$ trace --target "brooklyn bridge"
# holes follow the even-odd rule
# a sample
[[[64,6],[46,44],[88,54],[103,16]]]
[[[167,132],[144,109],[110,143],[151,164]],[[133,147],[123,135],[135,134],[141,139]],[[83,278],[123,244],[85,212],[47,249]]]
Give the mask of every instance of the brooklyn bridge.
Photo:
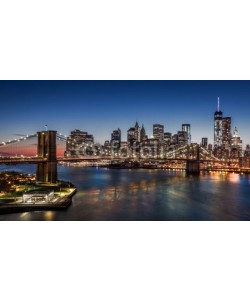
[[[249,161],[244,161],[244,158],[231,158],[225,159],[219,158],[205,148],[195,143],[160,153],[157,155],[151,156],[139,151],[127,152],[126,154],[118,153],[109,153],[98,151],[93,151],[91,155],[84,154],[68,157],[63,155],[67,141],[67,137],[53,130],[45,130],[29,135],[20,137],[20,138],[0,143],[0,164],[7,164],[32,163],[37,164],[37,179],[43,181],[57,181],[57,163],[85,163],[90,166],[96,166],[104,164],[109,165],[114,163],[118,164],[125,161],[137,161],[145,167],[158,167],[174,169],[185,169],[187,173],[194,174],[198,174],[202,171],[223,171],[250,172]],[[88,147],[94,147],[94,145],[88,145]]]

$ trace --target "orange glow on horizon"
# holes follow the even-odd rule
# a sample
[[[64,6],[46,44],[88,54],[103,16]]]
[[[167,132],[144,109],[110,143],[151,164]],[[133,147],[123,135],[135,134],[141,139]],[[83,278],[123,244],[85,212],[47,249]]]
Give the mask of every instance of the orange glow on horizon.
[[[20,146],[20,145],[17,147],[8,147],[7,149],[1,148],[0,149],[0,155],[5,156],[36,156],[37,154],[37,147],[36,145],[24,146]],[[61,157],[64,156],[65,148],[65,146],[63,145],[57,145],[57,156]]]

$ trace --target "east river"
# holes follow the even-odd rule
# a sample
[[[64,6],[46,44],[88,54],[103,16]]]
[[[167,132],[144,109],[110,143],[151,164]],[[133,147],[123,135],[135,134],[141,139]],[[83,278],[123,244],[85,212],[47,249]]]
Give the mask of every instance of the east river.
[[[0,220],[119,220],[239,220],[250,220],[250,176],[231,173],[224,174],[218,173],[201,174],[200,176],[186,176],[185,172],[180,171],[137,169],[118,169],[84,168],[58,165],[58,179],[72,182],[77,187],[77,193],[73,198],[73,204],[65,211],[40,211],[0,215]],[[0,165],[0,171],[7,170],[14,170],[25,173],[35,173],[37,166],[28,164],[13,166]]]

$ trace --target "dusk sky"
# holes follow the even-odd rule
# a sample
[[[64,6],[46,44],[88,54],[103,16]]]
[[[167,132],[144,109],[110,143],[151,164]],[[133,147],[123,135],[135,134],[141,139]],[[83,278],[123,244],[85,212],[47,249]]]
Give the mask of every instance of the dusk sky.
[[[65,135],[69,135],[70,131],[76,129],[81,129],[94,135],[95,141],[103,143],[106,139],[110,139],[111,132],[119,127],[122,131],[122,140],[126,140],[127,131],[137,120],[141,126],[143,122],[147,135],[152,136],[152,127],[155,122],[165,125],[165,132],[175,133],[181,129],[181,123],[191,123],[192,141],[200,143],[202,137],[209,137],[209,143],[213,143],[213,121],[214,113],[217,107],[217,96],[221,98],[221,109],[225,116],[232,116],[232,129],[237,126],[244,143],[250,143],[250,135],[249,131],[250,123],[249,113],[250,109],[250,81],[244,81],[0,81],[1,116],[0,121],[0,141],[16,138],[18,134],[30,134],[40,130],[44,130],[44,125],[48,124],[48,129],[55,130]]]

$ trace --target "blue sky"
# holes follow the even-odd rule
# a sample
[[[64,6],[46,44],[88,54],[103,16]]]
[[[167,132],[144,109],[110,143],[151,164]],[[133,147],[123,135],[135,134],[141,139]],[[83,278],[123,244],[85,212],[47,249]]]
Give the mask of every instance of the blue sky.
[[[68,135],[71,130],[78,128],[93,134],[96,142],[103,142],[110,137],[111,132],[119,127],[122,131],[122,139],[126,141],[126,131],[137,121],[144,124],[147,135],[152,136],[152,127],[155,122],[165,125],[165,131],[175,133],[181,129],[181,123],[191,123],[192,141],[199,143],[202,137],[209,137],[209,143],[213,143],[213,116],[217,106],[217,97],[220,96],[221,102],[221,109],[225,116],[232,116],[233,126],[237,126],[244,143],[250,143],[250,136],[249,132],[250,122],[249,112],[250,108],[250,81],[244,81],[0,81],[0,99],[1,107],[0,130],[0,141],[16,138],[16,134],[29,134],[43,129],[46,123],[49,128]]]

